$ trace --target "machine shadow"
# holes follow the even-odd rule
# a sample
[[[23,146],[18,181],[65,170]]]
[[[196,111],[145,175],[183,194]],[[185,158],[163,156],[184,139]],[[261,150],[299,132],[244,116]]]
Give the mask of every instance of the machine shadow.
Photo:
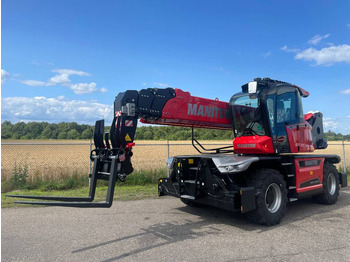
[[[293,203],[289,203],[286,215],[279,225],[270,227],[253,224],[247,221],[246,217],[238,212],[233,212],[227,211],[213,207],[206,206],[202,207],[194,207],[186,206],[175,208],[179,211],[193,215],[200,218],[199,222],[190,220],[182,221],[175,221],[163,223],[159,223],[152,225],[147,228],[141,228],[141,232],[133,235],[116,238],[116,239],[100,243],[73,251],[72,253],[78,253],[109,245],[118,244],[123,241],[131,240],[138,240],[139,246],[134,249],[102,261],[114,261],[139,254],[143,252],[187,240],[191,240],[203,237],[209,235],[219,235],[224,233],[221,225],[227,225],[233,228],[238,228],[247,231],[258,231],[258,233],[263,233],[280,226],[282,227],[313,216],[328,213],[344,207],[350,205],[350,189],[346,187],[340,195],[338,202],[334,205],[324,205],[316,204],[309,198],[302,199]]]
[[[180,223],[176,221],[163,223],[158,223],[146,228],[142,228],[140,233],[115,239],[72,251],[72,253],[78,253],[113,244],[118,244],[123,241],[131,240],[138,240],[139,246],[131,251],[123,253],[117,256],[102,261],[114,261],[141,253],[146,251],[182,241],[199,238],[207,235],[220,234],[221,230],[218,229],[211,225],[212,221],[208,220],[194,221],[187,220]]]
[[[341,189],[337,203],[333,205],[324,205],[313,202],[312,198],[305,198],[287,204],[287,211],[284,218],[278,225],[269,227],[262,225],[258,225],[251,223],[246,219],[246,215],[235,212],[228,211],[213,207],[208,206],[198,207],[194,207],[184,206],[177,209],[201,217],[203,220],[208,221],[213,224],[220,224],[220,223],[228,225],[248,231],[253,231],[258,230],[262,232],[271,230],[279,226],[285,226],[316,215],[326,214],[345,207],[350,204],[350,187]]]

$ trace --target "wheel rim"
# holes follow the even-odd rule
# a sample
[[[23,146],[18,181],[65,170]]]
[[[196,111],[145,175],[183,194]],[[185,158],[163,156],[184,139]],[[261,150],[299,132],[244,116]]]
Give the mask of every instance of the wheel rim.
[[[266,191],[265,196],[265,203],[267,208],[269,212],[274,213],[278,211],[281,205],[282,201],[282,193],[280,187],[275,183],[271,183],[273,184],[270,184]]]
[[[327,179],[327,188],[330,195],[334,195],[334,194],[336,190],[336,181],[335,177],[333,173],[330,173]]]

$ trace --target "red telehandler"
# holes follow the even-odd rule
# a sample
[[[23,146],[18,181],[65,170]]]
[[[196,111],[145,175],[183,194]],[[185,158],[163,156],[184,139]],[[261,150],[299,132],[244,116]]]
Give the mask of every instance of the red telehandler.
[[[104,120],[97,121],[95,125],[94,142],[96,148],[91,151],[90,157],[94,164],[93,171],[91,175],[89,196],[85,198],[68,197],[12,196],[32,199],[53,200],[57,202],[36,202],[18,201],[18,203],[87,208],[108,207],[112,205],[115,184],[117,180],[125,181],[126,177],[133,172],[131,161],[134,138],[138,119],[143,123],[192,127],[192,144],[200,154],[170,157],[167,161],[167,177],[159,179],[158,188],[159,196],[168,195],[179,197],[181,201],[190,206],[210,205],[232,211],[237,210],[245,214],[250,221],[265,225],[274,225],[280,222],[286,211],[287,202],[295,201],[301,198],[311,196],[316,202],[324,204],[334,204],[338,198],[340,186],[347,187],[347,176],[337,171],[334,165],[340,162],[340,157],[335,155],[309,154],[316,149],[323,149],[327,147],[327,142],[323,135],[322,114],[318,112],[304,115],[301,100],[310,94],[303,89],[293,84],[267,78],[258,78],[242,86],[242,91],[232,96],[229,103],[220,101],[195,97],[179,89],[144,89],[140,91],[129,90],[118,94],[114,103],[114,119],[109,133],[104,133]],[[235,138],[232,146],[210,149],[206,149],[193,136],[193,128],[207,128],[233,130]],[[109,181],[106,202],[93,202],[97,178]]]

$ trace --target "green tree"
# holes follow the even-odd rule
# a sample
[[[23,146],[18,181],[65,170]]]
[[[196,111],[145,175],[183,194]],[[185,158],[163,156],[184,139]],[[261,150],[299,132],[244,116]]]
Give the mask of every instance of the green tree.
[[[146,130],[143,134],[143,139],[148,140],[152,140],[153,139],[153,135],[152,132],[147,130],[147,132]]]
[[[34,139],[39,137],[43,131],[45,126],[38,122],[30,122],[28,123],[27,123],[24,129],[24,131],[26,135],[26,137],[29,137],[29,139]]]
[[[7,139],[11,138],[13,134],[12,135],[12,130],[13,126],[11,122],[9,121],[4,121],[1,125],[1,138],[3,139]]]
[[[71,130],[67,133],[67,139],[80,139],[80,135],[78,131],[75,129]]]
[[[17,139],[20,139],[21,137],[18,133],[14,133],[11,137],[11,139],[15,139],[13,140]]]
[[[52,129],[50,125],[47,125],[43,131],[40,136],[41,139],[51,139],[52,137]]]
[[[25,135],[25,131],[24,131],[26,124],[23,122],[19,122],[17,123],[13,126],[12,131],[13,136],[11,137],[18,137],[15,139],[18,139]]]
[[[52,139],[57,139],[58,137],[59,132],[58,127],[58,125],[54,123],[49,125],[51,126],[50,127],[52,131],[51,138]]]
[[[81,137],[81,139],[88,139],[92,138],[93,134],[92,130],[93,129],[90,128],[86,129],[82,132]]]
[[[67,132],[63,132],[65,131],[61,132],[60,132],[58,136],[58,139],[63,139],[61,140],[66,139],[67,139]]]

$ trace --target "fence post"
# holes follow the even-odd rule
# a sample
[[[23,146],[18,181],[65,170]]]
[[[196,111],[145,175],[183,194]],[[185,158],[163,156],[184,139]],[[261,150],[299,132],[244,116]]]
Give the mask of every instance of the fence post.
[[[170,152],[169,143],[168,134],[167,136],[167,158],[171,157],[170,156],[170,153],[169,150]]]
[[[344,136],[342,140],[343,154],[343,163],[344,173],[348,172],[346,170],[346,164],[345,151]]]
[[[92,161],[90,157],[89,163],[89,174],[91,174],[92,166]],[[89,157],[90,155],[91,150],[92,152],[92,142],[90,138],[90,143],[89,147],[90,151],[89,152]]]
[[[91,185],[91,181],[92,183],[90,175],[92,170],[92,161],[90,157],[89,158],[89,188]],[[92,137],[90,137],[90,141],[89,150],[90,148],[89,156],[90,156],[92,149]]]

